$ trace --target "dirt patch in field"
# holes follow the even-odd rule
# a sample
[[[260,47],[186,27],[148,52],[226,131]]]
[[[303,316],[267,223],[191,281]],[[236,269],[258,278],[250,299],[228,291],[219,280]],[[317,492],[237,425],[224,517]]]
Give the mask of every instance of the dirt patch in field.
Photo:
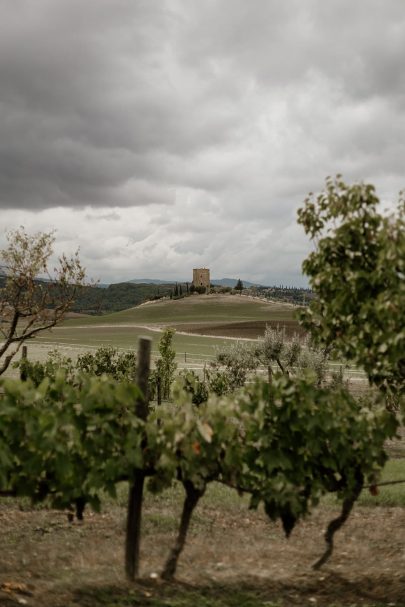
[[[305,331],[299,325],[296,320],[286,320],[278,321],[268,320],[266,321],[251,321],[220,323],[192,323],[172,324],[178,330],[187,333],[210,336],[239,338],[250,339],[255,339],[263,337],[267,326],[274,328],[280,328],[284,330],[288,338],[291,338],[294,334],[298,334],[301,338],[305,335]]]
[[[357,508],[348,523],[337,535],[335,553],[323,570],[315,572],[310,567],[323,551],[322,530],[338,510],[323,508],[297,527],[288,541],[284,537],[279,524],[270,524],[263,514],[249,511],[244,506],[227,512],[202,504],[198,507],[188,543],[179,563],[177,583],[163,584],[156,578],[172,544],[177,522],[179,504],[169,505],[158,498],[149,502],[144,519],[144,534],[142,546],[142,582],[128,586],[123,575],[123,554],[125,519],[125,509],[113,505],[103,514],[88,514],[84,523],[68,523],[63,513],[43,510],[20,510],[11,502],[0,506],[0,605],[8,606],[25,605],[55,607],[95,607],[99,605],[114,607],[148,605],[155,607],[165,606],[234,605],[324,606],[357,605],[405,606],[404,544],[405,510],[401,508]]]

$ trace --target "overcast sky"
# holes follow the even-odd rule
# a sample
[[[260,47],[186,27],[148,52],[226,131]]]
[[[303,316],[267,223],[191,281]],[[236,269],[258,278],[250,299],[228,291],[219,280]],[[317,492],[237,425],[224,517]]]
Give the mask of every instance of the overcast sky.
[[[134,278],[191,279],[193,267],[210,267],[212,277],[239,277],[268,284],[305,284],[300,264],[311,247],[301,227],[296,225],[296,211],[308,192],[321,189],[326,176],[342,173],[345,179],[371,181],[384,201],[395,200],[405,184],[405,2],[399,0],[0,0],[0,247],[5,245],[5,232],[22,224],[30,232],[56,230],[57,252],[72,252],[80,246],[80,256],[91,277],[105,282],[117,282]]]

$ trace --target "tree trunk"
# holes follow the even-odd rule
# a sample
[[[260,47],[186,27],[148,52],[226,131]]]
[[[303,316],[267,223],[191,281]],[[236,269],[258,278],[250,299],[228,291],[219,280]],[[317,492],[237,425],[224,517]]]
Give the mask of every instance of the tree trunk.
[[[356,475],[357,477],[357,482],[355,487],[354,487],[352,495],[343,500],[341,514],[330,522],[325,532],[324,538],[327,547],[324,553],[312,566],[313,569],[317,570],[321,568],[324,563],[328,561],[333,552],[334,542],[333,542],[335,533],[340,529],[349,517],[354,505],[362,490],[364,482],[364,478],[361,472],[359,470]]]
[[[184,547],[192,515],[195,508],[200,498],[204,493],[205,489],[201,490],[196,489],[190,481],[185,481],[183,484],[186,492],[178,535],[174,546],[167,560],[163,571],[161,575],[163,579],[169,580],[173,578],[175,574],[179,557]]]

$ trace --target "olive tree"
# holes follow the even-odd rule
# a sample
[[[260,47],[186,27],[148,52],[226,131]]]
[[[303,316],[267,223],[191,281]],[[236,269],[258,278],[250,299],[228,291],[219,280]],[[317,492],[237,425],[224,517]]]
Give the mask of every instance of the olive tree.
[[[272,383],[274,375],[300,376],[311,380],[319,387],[327,385],[328,366],[330,361],[328,351],[324,348],[319,348],[307,338],[302,339],[296,334],[288,341],[284,329],[279,327],[273,328],[267,325],[264,335],[255,348],[255,355],[260,363],[266,367],[268,375],[268,384]],[[332,374],[331,382],[337,383],[338,378],[336,374]],[[343,375],[341,370],[342,379],[343,383]]]
[[[84,284],[84,272],[77,253],[70,257],[63,254],[58,260],[58,264],[53,270],[49,267],[55,239],[52,232],[29,235],[23,227],[7,234],[8,246],[0,252],[0,263],[2,271],[0,286],[0,376],[7,369],[12,359],[26,340],[33,337],[40,332],[51,328],[61,321],[75,299],[78,288]]]
[[[404,393],[405,377],[405,201],[401,194],[395,211],[391,214],[381,212],[380,203],[373,185],[361,183],[348,186],[339,175],[335,179],[327,178],[325,189],[318,195],[310,194],[298,214],[298,219],[316,247],[303,263],[303,272],[309,276],[311,286],[316,296],[309,308],[302,313],[302,322],[319,344],[327,348],[332,347],[342,356],[362,366],[367,374],[370,383],[378,387],[391,400],[400,398]]]
[[[250,373],[254,371],[258,366],[259,362],[256,355],[256,348],[249,344],[237,341],[229,346],[218,350],[216,357],[216,361],[211,364],[211,371],[207,371],[209,388],[218,395],[224,394],[228,392],[232,392],[241,387],[246,383]]]

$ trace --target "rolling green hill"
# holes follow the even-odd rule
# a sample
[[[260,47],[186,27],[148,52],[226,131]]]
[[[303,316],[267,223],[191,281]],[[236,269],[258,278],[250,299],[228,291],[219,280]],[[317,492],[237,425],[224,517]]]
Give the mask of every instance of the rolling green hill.
[[[99,317],[88,318],[84,321],[86,325],[119,324],[131,323],[136,324],[144,324],[171,325],[188,323],[213,322],[264,321],[269,320],[282,321],[292,319],[295,308],[282,303],[278,304],[270,303],[238,295],[196,295],[182,299],[157,301]],[[67,321],[72,324],[84,324],[83,318]]]
[[[164,327],[169,326],[176,328],[175,345],[177,352],[200,354],[214,354],[215,347],[228,343],[225,338],[251,338],[263,334],[266,323],[285,325],[296,324],[293,317],[295,310],[292,306],[264,302],[239,295],[196,295],[184,299],[159,301],[145,304],[130,309],[101,316],[90,316],[66,320],[62,325],[37,337],[36,343],[50,346],[57,345],[64,345],[77,348],[94,347],[108,344],[124,348],[136,348],[139,335],[148,335],[152,340],[155,348]],[[257,331],[246,333],[246,326],[256,327]]]

